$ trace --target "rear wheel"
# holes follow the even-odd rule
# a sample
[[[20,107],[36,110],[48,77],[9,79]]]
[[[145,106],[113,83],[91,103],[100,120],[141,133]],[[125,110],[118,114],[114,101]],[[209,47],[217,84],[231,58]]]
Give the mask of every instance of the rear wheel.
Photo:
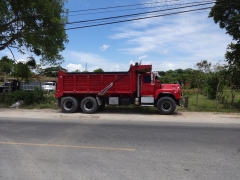
[[[71,113],[75,112],[78,108],[79,107],[79,103],[77,99],[73,97],[65,97],[61,102],[61,108],[64,113]]]
[[[174,100],[172,98],[168,97],[163,97],[159,99],[157,103],[157,108],[160,113],[166,115],[172,114],[176,109],[176,104]]]
[[[92,97],[88,97],[84,98],[81,102],[81,108],[84,113],[86,113],[90,114],[94,113],[98,110],[99,106],[96,99]]]

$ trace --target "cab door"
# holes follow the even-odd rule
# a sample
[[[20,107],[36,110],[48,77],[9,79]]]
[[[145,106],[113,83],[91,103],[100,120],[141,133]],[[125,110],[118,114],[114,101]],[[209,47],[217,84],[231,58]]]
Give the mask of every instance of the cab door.
[[[151,74],[143,74],[141,77],[141,81],[140,85],[141,89],[141,96],[154,96],[155,85],[153,81],[152,82]]]

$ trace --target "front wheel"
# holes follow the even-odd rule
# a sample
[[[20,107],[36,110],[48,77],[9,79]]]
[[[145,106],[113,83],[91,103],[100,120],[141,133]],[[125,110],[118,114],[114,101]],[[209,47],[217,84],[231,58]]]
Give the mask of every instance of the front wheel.
[[[168,97],[163,97],[159,99],[157,103],[157,108],[160,113],[166,115],[172,114],[176,109],[176,104],[174,100],[172,98]]]
[[[81,102],[81,108],[84,113],[86,113],[90,114],[94,113],[98,110],[99,106],[96,99],[92,97],[88,97],[84,98]]]

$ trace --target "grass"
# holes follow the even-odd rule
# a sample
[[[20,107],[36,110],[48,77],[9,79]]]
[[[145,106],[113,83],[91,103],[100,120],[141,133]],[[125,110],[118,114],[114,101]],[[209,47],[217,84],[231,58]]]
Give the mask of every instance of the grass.
[[[44,95],[45,98],[44,99],[41,103],[27,104],[29,105],[25,104],[20,105],[20,108],[29,109],[58,109],[59,107],[57,106],[57,102],[55,98],[54,97],[54,92],[46,92]],[[2,100],[1,96],[0,97],[0,108],[9,108],[14,103],[12,100],[8,102],[2,103],[1,100]],[[2,92],[0,95],[1,95],[3,95]]]
[[[234,102],[235,102],[233,107],[232,108],[230,104],[231,100],[231,91],[229,90],[225,90],[224,89],[222,98],[218,101],[217,106],[216,104],[216,100],[212,100],[207,98],[208,97],[200,94],[199,93],[198,108],[196,105],[196,89],[193,89],[189,90],[185,90],[184,95],[188,97],[188,109],[181,107],[177,106],[177,111],[192,111],[213,112],[240,112],[240,91],[236,91],[235,99]],[[158,112],[156,108],[154,107],[145,107],[130,105],[132,106],[106,106],[104,110],[105,111],[116,111],[127,112],[138,111],[146,113],[154,113]],[[59,108],[55,99],[54,98],[54,93],[52,92],[46,95],[48,97],[46,101],[38,104],[27,105],[23,105],[19,107],[21,108],[30,109],[59,109]],[[9,104],[4,104],[0,102],[0,108],[7,108],[11,105]]]
[[[54,102],[43,103],[37,104],[27,105],[23,105],[19,108],[30,109],[59,109],[59,108],[56,103],[56,101]]]
[[[240,112],[240,92],[238,91],[235,92],[234,104],[235,105],[231,106],[231,91],[229,90],[224,90],[222,96],[222,98],[216,102],[216,100],[212,100],[207,98],[208,97],[200,94],[199,93],[198,106],[197,108],[196,103],[196,90],[188,90],[188,92],[185,92],[185,96],[189,97],[188,98],[189,103],[188,104],[188,109],[184,109],[183,107],[177,109],[180,109],[178,110],[197,111],[216,112]]]
[[[39,104],[25,105],[24,104],[20,106],[19,107],[19,108],[28,109],[59,109],[59,108],[56,103],[56,101],[52,102],[42,103]],[[8,104],[0,103],[0,108],[9,108],[10,106],[10,104]]]
[[[233,107],[232,108],[230,104],[231,102],[231,91],[229,90],[224,90],[223,92],[224,102],[222,102],[222,99],[218,101],[216,106],[216,100],[212,100],[210,99],[206,96],[199,94],[198,104],[198,108],[196,105],[196,95],[197,89],[192,89],[190,90],[185,90],[184,95],[188,97],[189,102],[188,103],[188,109],[185,108],[180,106],[177,106],[177,111],[188,111],[209,112],[234,112],[232,113],[240,112],[240,91],[236,91],[235,93],[236,93],[234,101],[235,102]],[[131,112],[131,111],[152,112],[157,112],[157,109],[154,107],[142,107],[132,105],[130,106],[106,106],[105,109],[107,111],[115,110],[118,111],[127,111]]]

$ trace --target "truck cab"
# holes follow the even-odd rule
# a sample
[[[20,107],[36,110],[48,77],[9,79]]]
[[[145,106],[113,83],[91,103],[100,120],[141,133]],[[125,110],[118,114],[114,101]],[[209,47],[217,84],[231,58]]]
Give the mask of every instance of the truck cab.
[[[43,86],[42,87],[43,90],[48,91],[55,91],[56,89],[56,82],[45,82]]]
[[[0,93],[3,92],[10,92],[15,91],[20,89],[20,81],[16,80],[9,80],[9,81],[4,83],[4,85],[0,85]]]
[[[141,96],[152,96],[154,95],[156,90],[159,89],[160,89],[160,85],[161,85],[160,81],[160,77],[158,73],[156,72],[150,72],[142,74],[141,73],[140,82],[141,92]]]
[[[162,114],[168,114],[174,112],[176,108],[175,104],[177,105],[181,105],[181,97],[182,93],[181,92],[181,88],[180,84],[162,84],[160,80],[160,77],[157,72],[155,72],[149,71],[151,72],[147,72],[140,74],[140,95],[139,93],[140,99],[140,103],[138,103],[142,106],[153,106],[157,107]],[[162,103],[158,100],[163,99]]]

